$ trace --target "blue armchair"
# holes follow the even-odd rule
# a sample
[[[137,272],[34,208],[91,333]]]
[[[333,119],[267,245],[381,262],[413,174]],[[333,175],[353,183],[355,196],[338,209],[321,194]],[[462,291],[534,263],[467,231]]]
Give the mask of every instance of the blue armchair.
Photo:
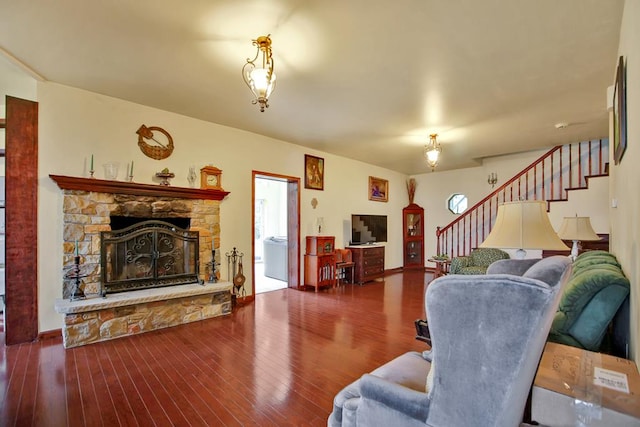
[[[425,303],[433,346],[433,351],[405,353],[356,381],[338,393],[334,400],[334,408],[328,420],[329,427],[364,426],[518,426],[522,419],[526,402],[558,303],[561,289],[571,268],[567,257],[550,257],[539,261],[520,276],[509,274],[466,276],[445,276],[432,281],[426,291]]]

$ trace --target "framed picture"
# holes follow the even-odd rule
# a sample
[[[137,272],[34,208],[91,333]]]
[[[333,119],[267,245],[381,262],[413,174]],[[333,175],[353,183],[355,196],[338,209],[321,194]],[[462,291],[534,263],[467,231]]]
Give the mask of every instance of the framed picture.
[[[380,178],[370,176],[369,179],[368,191],[369,193],[369,200],[384,202],[388,202],[388,180]]]
[[[620,163],[627,146],[626,115],[626,73],[623,56],[620,55],[616,75],[616,82],[614,87],[613,108],[613,126],[614,136],[613,140],[614,162],[616,165]]]
[[[319,190],[323,190],[324,184],[324,159],[319,157],[314,156],[305,154],[305,176],[304,180],[305,188]]]

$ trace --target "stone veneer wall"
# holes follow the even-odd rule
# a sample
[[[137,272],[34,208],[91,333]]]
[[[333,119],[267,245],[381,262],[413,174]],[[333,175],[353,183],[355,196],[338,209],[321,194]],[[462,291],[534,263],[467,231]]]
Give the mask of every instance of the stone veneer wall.
[[[82,274],[87,276],[83,279],[83,288],[86,296],[99,295],[101,278],[100,271],[100,231],[110,231],[110,216],[123,216],[158,219],[174,217],[190,218],[190,229],[200,232],[200,275],[204,280],[207,269],[207,264],[211,262],[211,252],[213,248],[218,249],[220,245],[220,230],[219,225],[220,201],[116,194],[70,190],[64,190],[63,211],[64,216],[63,245],[63,265],[66,271],[74,264],[75,245],[77,241],[79,255],[81,256]],[[70,298],[74,284],[72,280],[65,280],[63,287],[63,298]],[[216,263],[220,262],[219,250],[216,250]]]

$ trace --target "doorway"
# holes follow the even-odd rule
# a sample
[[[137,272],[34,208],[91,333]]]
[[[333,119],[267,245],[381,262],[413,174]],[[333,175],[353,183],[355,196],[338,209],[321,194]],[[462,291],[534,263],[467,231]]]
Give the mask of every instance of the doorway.
[[[272,291],[289,287],[298,288],[299,281],[299,178],[253,171],[253,243],[252,247],[253,259],[254,294]]]

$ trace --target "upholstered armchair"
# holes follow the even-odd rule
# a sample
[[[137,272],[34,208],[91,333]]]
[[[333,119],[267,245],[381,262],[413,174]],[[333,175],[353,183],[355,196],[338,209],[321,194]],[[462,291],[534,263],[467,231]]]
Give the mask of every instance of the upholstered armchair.
[[[497,260],[506,259],[510,259],[509,254],[499,249],[493,248],[479,248],[472,250],[468,256],[454,257],[451,262],[450,274],[461,274],[470,275],[485,274],[488,266]]]
[[[423,352],[408,352],[367,374],[338,393],[334,400],[334,408],[328,420],[329,427],[364,426],[439,426],[445,427],[470,426],[518,426],[522,420],[526,402],[558,303],[560,291],[571,268],[567,257],[550,257],[540,261],[519,276],[507,274],[465,276],[444,276],[431,282],[426,291],[425,304],[434,350]]]

